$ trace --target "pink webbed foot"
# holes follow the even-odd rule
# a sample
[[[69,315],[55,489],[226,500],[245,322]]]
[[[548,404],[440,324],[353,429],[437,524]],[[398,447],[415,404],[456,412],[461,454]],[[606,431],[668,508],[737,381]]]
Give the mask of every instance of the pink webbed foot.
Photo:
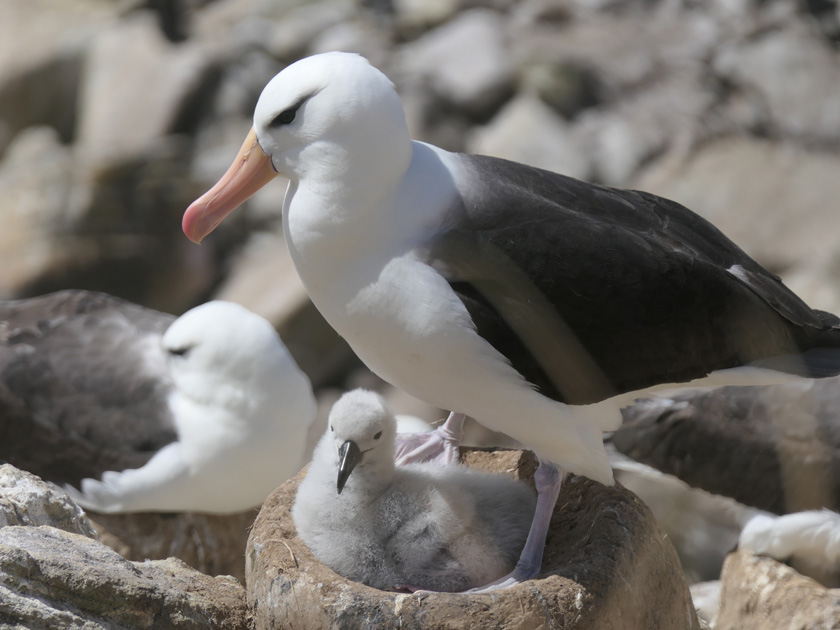
[[[463,434],[464,414],[452,412],[443,425],[432,431],[426,433],[404,434],[398,434],[397,438],[395,462],[399,465],[431,461],[435,461],[445,465],[453,464],[459,462],[459,447]]]

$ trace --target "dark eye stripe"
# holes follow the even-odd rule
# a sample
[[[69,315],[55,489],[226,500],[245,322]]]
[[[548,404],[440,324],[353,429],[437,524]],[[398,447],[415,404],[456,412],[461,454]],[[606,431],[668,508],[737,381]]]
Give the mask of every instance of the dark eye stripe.
[[[269,127],[278,127],[289,124],[294,121],[298,107],[294,107],[283,111],[279,114],[270,122]]]
[[[297,112],[300,108],[312,95],[307,95],[292,106],[282,111],[269,123],[269,127],[275,128],[287,125],[293,122],[295,119]]]

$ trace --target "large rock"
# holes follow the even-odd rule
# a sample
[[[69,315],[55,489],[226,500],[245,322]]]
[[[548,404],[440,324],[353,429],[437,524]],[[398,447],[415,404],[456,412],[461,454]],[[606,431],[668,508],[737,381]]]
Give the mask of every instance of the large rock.
[[[576,146],[587,148],[597,180],[612,186],[627,187],[641,167],[668,150],[682,154],[691,147],[700,131],[702,116],[713,100],[708,91],[704,89],[697,72],[685,71],[667,79],[653,82],[646,90],[628,95],[611,107],[598,107],[590,108],[581,113],[575,126]]]
[[[256,515],[256,510],[226,515],[183,513],[86,514],[59,488],[26,471],[5,464],[0,466],[0,526],[36,526],[47,525],[73,533],[97,539],[130,560],[164,559],[173,557],[208,575],[229,575],[244,583],[244,553],[250,527]]]
[[[655,163],[633,186],[680,202],[709,220],[759,262],[778,272],[834,246],[840,221],[835,202],[840,196],[840,180],[836,177],[840,164],[840,158],[833,152],[807,151],[792,145],[742,137],[729,137],[707,143],[689,156],[681,155]]]
[[[0,467],[0,625],[36,630],[58,628],[78,629],[155,628],[248,628],[243,589],[233,577],[213,578],[194,570],[175,558],[157,561],[130,562],[95,540],[93,527],[82,511],[58,488],[7,464]]]
[[[72,239],[60,239],[58,233],[61,227],[72,223],[74,190],[73,161],[71,152],[61,144],[56,131],[46,127],[33,127],[20,134],[9,147],[5,158],[0,164],[0,189],[4,190],[0,204],[0,221],[3,225],[0,235],[0,298],[5,299],[11,297],[44,275],[52,274],[72,264],[79,254],[73,250]]]
[[[812,579],[799,575],[795,570],[770,558],[758,557],[748,552],[740,551],[730,555],[725,562],[721,578],[721,606],[715,625],[715,630],[764,630],[773,628],[810,629],[840,627],[840,591],[827,589]]]
[[[50,484],[45,483],[38,477],[30,473],[18,469],[8,464],[2,464],[0,468],[0,527],[15,526],[35,526],[48,525],[72,533],[92,538],[96,535],[94,529],[81,508],[71,501],[67,494]]]
[[[495,12],[483,9],[475,9],[461,13],[451,21],[402,47],[397,59],[401,72],[421,77],[428,88],[445,101],[475,116],[484,117],[491,113],[512,90],[513,68],[507,51],[503,19]]]
[[[494,593],[469,595],[436,593],[411,595],[380,591],[346,580],[319,563],[296,535],[290,510],[301,475],[280,487],[267,499],[253,528],[246,557],[248,601],[257,629],[291,627],[301,630],[315,629],[420,627],[431,630],[470,627],[514,628],[561,627],[572,629],[678,629],[700,627],[674,550],[642,502],[619,486],[607,488],[584,478],[570,477],[563,487],[550,529],[541,576],[515,587]],[[513,472],[525,478],[533,474],[535,459],[518,451],[468,454],[467,463],[488,470]]]
[[[95,0],[74,0],[56,3],[49,0],[8,0],[0,4],[0,114],[0,156],[15,135],[27,127],[35,125],[50,125],[58,131],[64,141],[69,141],[75,132],[77,90],[84,51],[92,33],[115,22],[119,9],[111,3],[102,3]]]
[[[122,21],[117,27],[100,32],[93,41],[85,63],[80,94],[80,116],[77,140],[88,162],[94,166],[127,159],[146,152],[152,144],[167,134],[178,130],[179,116],[209,75],[209,60],[202,47],[189,43],[176,46],[166,41],[151,13],[139,12]]]
[[[587,178],[589,171],[586,154],[577,144],[567,125],[553,110],[534,95],[523,94],[508,102],[487,126],[474,130],[467,138],[467,151],[507,159],[578,178]]]
[[[168,312],[183,312],[218,279],[219,257],[214,247],[196,248],[175,229],[185,206],[197,194],[188,177],[185,160],[186,144],[171,137],[163,139],[132,160],[96,167],[61,142],[56,131],[48,127],[30,127],[17,136],[0,165],[0,187],[5,192],[0,201],[0,299],[36,295],[69,287],[97,289]]]
[[[785,284],[805,301],[809,306],[836,314],[840,312],[840,252],[840,233],[831,248],[814,255],[788,271],[783,277]]]
[[[543,20],[533,23],[521,24],[511,39],[514,57],[523,60],[548,60],[579,64],[595,73],[600,84],[602,97],[607,100],[619,98],[646,83],[650,85],[670,73],[694,73],[700,60],[713,48],[718,38],[717,28],[709,18],[701,13],[666,11],[640,11],[631,9],[621,16],[605,11],[594,19],[591,15],[585,19],[555,23]]]
[[[12,526],[0,528],[0,619],[14,627],[36,630],[55,628],[78,629],[114,629],[118,628],[153,629],[243,629],[249,628],[242,587],[232,577],[214,578],[201,574],[175,559],[137,563],[128,561],[115,552],[94,540],[47,526],[31,527]]]
[[[828,41],[821,40],[805,22],[789,21],[784,28],[721,48],[714,61],[716,71],[747,94],[753,106],[761,115],[761,124],[771,131],[814,142],[840,141],[840,65],[837,52]]]

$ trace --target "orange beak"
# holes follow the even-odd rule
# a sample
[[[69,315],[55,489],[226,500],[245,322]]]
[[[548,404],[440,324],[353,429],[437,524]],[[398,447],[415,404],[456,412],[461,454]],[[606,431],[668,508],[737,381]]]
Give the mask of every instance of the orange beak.
[[[183,216],[182,225],[183,232],[193,243],[199,243],[219,225],[226,217],[231,212],[253,195],[277,174],[272,165],[270,157],[264,153],[257,141],[255,130],[252,127],[233,163],[219,181],[208,191],[188,207]]]

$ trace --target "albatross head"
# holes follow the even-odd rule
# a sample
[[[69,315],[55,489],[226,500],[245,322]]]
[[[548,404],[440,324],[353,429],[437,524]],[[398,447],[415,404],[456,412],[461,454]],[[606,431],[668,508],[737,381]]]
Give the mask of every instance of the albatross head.
[[[370,391],[357,389],[346,393],[335,403],[329,415],[327,434],[331,438],[338,453],[339,461],[337,481],[337,490],[340,495],[354,469],[361,464],[377,473],[394,469],[394,445],[396,434],[396,421],[394,415],[380,395]]]
[[[237,304],[223,301],[212,301],[192,309],[173,322],[162,338],[162,345],[168,356],[169,372],[177,393],[201,405],[221,406],[241,414],[251,415],[262,407],[270,407],[257,417],[276,418],[276,406],[282,404],[299,423],[308,424],[316,408],[308,379],[299,368],[271,324],[260,316]]]
[[[371,161],[386,165],[394,159],[390,147],[402,143],[408,146],[409,137],[402,104],[390,80],[361,56],[349,53],[329,52],[302,59],[281,71],[265,87],[256,106],[253,126],[232,165],[215,186],[190,205],[183,217],[182,228],[187,237],[197,244],[221,223],[225,217],[275,176],[282,175],[294,181],[313,176],[326,178],[347,169],[347,164]]]

